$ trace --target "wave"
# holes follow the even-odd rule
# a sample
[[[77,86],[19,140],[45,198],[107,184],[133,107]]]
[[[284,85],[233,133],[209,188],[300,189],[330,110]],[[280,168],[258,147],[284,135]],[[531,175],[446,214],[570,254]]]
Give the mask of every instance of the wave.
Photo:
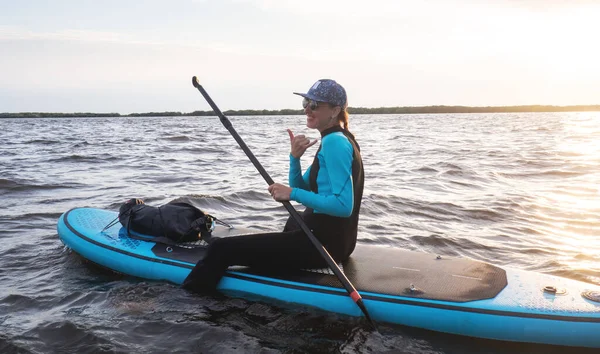
[[[161,137],[160,140],[163,140],[173,142],[185,142],[193,140],[189,137],[184,135],[180,136],[175,136],[165,137]]]
[[[32,144],[47,145],[51,145],[62,144],[62,141],[58,140],[48,139],[32,139],[34,140],[27,141],[26,144]]]
[[[4,334],[0,334],[0,353],[18,353],[20,354],[35,353],[25,348],[23,344],[17,344],[11,337]],[[2,322],[0,319],[0,325]]]
[[[30,222],[42,220],[57,220],[62,214],[62,212],[54,211],[56,212],[40,213],[25,213],[12,216],[8,218],[10,221],[26,221]],[[4,217],[0,217],[1,221]]]
[[[18,294],[9,294],[0,300],[0,305],[6,305],[15,311],[24,310],[34,308],[41,309],[45,307],[38,299],[29,296]]]
[[[75,188],[81,186],[80,184],[75,184],[71,183],[65,184],[39,184],[32,181],[18,181],[7,179],[0,179],[0,191],[4,190],[14,192],[24,192],[36,190],[49,190],[56,189]]]
[[[110,161],[121,160],[115,156],[109,155],[110,156],[87,155],[71,154],[73,155],[62,156],[57,158],[49,159],[48,162],[56,163],[67,162],[72,162],[77,163],[82,162],[93,163],[106,162]]]
[[[498,174],[504,177],[516,179],[521,178],[551,177],[576,177],[586,175],[588,171],[584,170],[578,172],[574,171],[551,169],[553,170],[541,171],[534,171],[512,172],[498,172]]]
[[[0,189],[5,188],[7,189],[10,188],[19,186],[20,184],[14,181],[8,179],[4,179],[0,178]]]
[[[439,170],[430,166],[422,166],[422,167],[412,170],[411,172],[419,173],[434,174],[439,172]]]
[[[71,145],[70,147],[71,149],[80,148],[92,145],[92,144],[86,141],[82,141]]]
[[[51,321],[43,322],[23,334],[27,338],[37,338],[36,342],[30,343],[34,348],[37,347],[46,352],[70,352],[74,353],[93,352],[128,352],[127,348],[117,343],[113,343],[110,337],[105,337],[103,330],[96,325],[83,325],[80,323],[74,323],[68,320],[61,321]],[[109,334],[112,329],[107,328]]]

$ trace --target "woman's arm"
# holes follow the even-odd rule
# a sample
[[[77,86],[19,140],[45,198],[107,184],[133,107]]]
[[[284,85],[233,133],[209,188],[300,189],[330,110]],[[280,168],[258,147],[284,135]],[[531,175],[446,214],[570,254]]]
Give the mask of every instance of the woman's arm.
[[[304,190],[308,190],[310,189],[309,185],[310,167],[308,168],[306,172],[302,175],[300,159],[294,157],[291,153],[290,155],[289,181],[289,186],[293,188],[299,188]]]
[[[299,188],[293,188],[289,198],[322,213],[340,217],[348,217],[352,214],[354,198],[353,191],[352,171],[353,151],[352,146],[345,136],[331,135],[321,141],[323,145],[321,150],[325,165],[325,168],[321,168],[319,173],[325,170],[327,174],[327,179],[330,185],[331,194],[327,195],[314,193],[308,190],[304,190]]]

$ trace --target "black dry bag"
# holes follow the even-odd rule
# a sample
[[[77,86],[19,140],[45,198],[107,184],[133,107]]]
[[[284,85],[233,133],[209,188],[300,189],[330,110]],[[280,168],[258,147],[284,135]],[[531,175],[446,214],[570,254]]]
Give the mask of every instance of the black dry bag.
[[[142,200],[133,198],[121,205],[119,212],[119,221],[127,231],[129,236],[133,238],[162,243],[171,244],[182,242],[190,242],[197,241],[201,239],[208,241],[214,228],[216,218],[210,215],[205,213],[191,204],[180,201],[173,201],[159,207],[147,206]]]

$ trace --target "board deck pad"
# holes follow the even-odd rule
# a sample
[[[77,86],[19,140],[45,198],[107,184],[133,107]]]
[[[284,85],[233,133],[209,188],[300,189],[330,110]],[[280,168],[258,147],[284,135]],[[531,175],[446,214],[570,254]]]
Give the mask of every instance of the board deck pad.
[[[359,245],[347,261],[342,264],[343,271],[359,292],[365,292],[455,302],[463,302],[493,298],[507,285],[506,273],[503,269],[487,263],[463,258],[439,257],[435,255],[379,246]],[[339,288],[343,288],[336,276],[308,270],[270,270],[236,267],[234,271],[290,281]],[[158,244],[151,250],[159,257],[195,264],[206,255],[206,247],[187,248],[183,247],[174,247]],[[217,228],[212,237],[224,237],[253,233],[251,229],[233,229]]]

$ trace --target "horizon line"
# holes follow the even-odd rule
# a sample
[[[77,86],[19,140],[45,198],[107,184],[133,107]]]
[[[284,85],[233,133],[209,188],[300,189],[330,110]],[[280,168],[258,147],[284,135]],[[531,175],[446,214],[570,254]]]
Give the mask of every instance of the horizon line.
[[[435,105],[423,106],[403,106],[368,108],[366,107],[348,107],[347,109],[350,114],[426,114],[449,113],[515,113],[538,112],[563,112],[600,111],[600,104],[592,105],[528,105],[494,106]],[[100,117],[117,116],[125,117],[146,116],[156,115],[161,116],[211,116],[215,114],[212,110],[204,111],[199,110],[185,113],[180,111],[144,112],[136,112],[124,114],[116,112],[17,112],[0,112],[0,118],[39,117],[57,117],[61,115],[69,116],[84,115]],[[281,109],[277,110],[257,109],[240,109],[238,110],[227,110],[223,111],[224,114],[233,115],[300,115],[304,114],[303,109]]]

